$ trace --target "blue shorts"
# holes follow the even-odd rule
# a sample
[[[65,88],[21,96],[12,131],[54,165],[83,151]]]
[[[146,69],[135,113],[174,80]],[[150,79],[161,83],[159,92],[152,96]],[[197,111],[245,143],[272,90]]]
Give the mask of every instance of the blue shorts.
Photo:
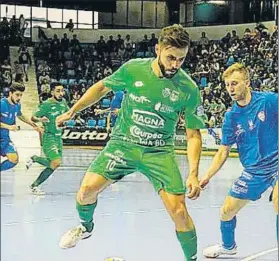
[[[262,194],[270,187],[274,187],[278,179],[278,171],[272,174],[266,175],[254,175],[245,171],[243,171],[241,176],[235,181],[231,188],[229,192],[229,196],[240,199],[254,201],[260,199]]]
[[[14,145],[10,139],[6,139],[8,140],[1,140],[0,143],[1,147],[0,145],[0,154],[1,156],[5,156],[10,153],[17,153],[17,151]]]

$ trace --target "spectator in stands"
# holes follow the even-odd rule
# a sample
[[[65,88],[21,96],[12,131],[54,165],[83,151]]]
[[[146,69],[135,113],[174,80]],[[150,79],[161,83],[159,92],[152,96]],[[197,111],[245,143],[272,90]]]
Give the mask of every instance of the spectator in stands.
[[[107,64],[104,70],[104,76],[106,77],[112,74],[112,70]]]
[[[14,64],[15,80],[15,82],[18,82],[22,83],[24,78],[23,79],[24,75],[24,69],[22,64],[18,64],[20,63],[17,61],[15,61]]]
[[[109,53],[115,52],[116,50],[116,41],[114,40],[112,34],[111,36],[110,34],[109,39],[107,42],[107,49]]]
[[[234,43],[234,42],[239,40],[239,36],[237,34],[236,30],[232,30],[232,35],[230,39],[229,38],[229,42],[230,44]]]
[[[50,68],[47,63],[47,61],[42,61],[44,62],[40,64],[38,68],[39,75],[40,73],[41,75],[44,71],[47,75],[48,74],[50,73]]]
[[[48,94],[50,94],[50,86],[49,82],[45,77],[42,81],[41,86],[41,95],[46,94],[50,95]]]
[[[124,46],[124,40],[122,39],[120,34],[118,34],[116,42],[116,47],[118,51],[119,49],[123,44]]]
[[[149,45],[151,50],[150,51],[155,54],[155,47],[157,43],[158,45],[158,37],[157,39],[154,33],[153,34],[152,32],[150,41]]]
[[[8,61],[9,60],[4,60],[4,62],[1,67],[1,70],[2,82],[4,86],[5,87],[9,87],[11,85],[12,81],[12,69]]]
[[[206,46],[209,45],[209,38],[207,37],[205,32],[202,32],[202,34],[199,40],[198,39],[199,45],[203,46],[202,45]]]
[[[128,45],[132,47],[133,42],[132,41],[130,35],[126,35],[126,40],[125,38],[124,43],[125,49],[126,49]]]
[[[27,48],[28,47],[23,46],[19,51],[20,52],[19,57],[19,63],[23,65],[25,77],[25,81],[28,81],[28,70],[29,66],[33,65],[32,64],[31,57]]]
[[[51,29],[52,28],[51,24],[49,20],[47,20],[46,22],[47,26],[46,24],[47,28],[47,29]]]
[[[99,54],[105,54],[107,51],[107,45],[105,41],[104,42],[104,37],[102,36],[101,35],[99,40],[98,40],[96,48]]]
[[[61,40],[61,46],[62,52],[68,51],[69,50],[70,42],[69,37],[68,39],[67,33],[64,33],[63,38]]]
[[[3,19],[0,24],[0,35],[4,35],[8,36],[9,34],[10,27],[9,29],[9,23],[6,17],[3,17]]]
[[[80,41],[78,39],[76,33],[75,35],[74,33],[73,38],[70,43],[70,45],[72,49],[72,53],[79,53],[81,50]]]
[[[43,84],[44,82],[49,83],[50,83],[50,78],[48,74],[47,75],[46,71],[43,71],[41,75],[39,77],[39,84]]]
[[[65,28],[68,29],[69,29],[70,32],[73,32],[74,26],[72,19],[71,18],[67,24],[66,24]]]
[[[23,37],[24,35],[25,30],[28,24],[27,23],[25,20],[24,16],[23,15],[22,13],[19,18],[19,27],[21,36]]]

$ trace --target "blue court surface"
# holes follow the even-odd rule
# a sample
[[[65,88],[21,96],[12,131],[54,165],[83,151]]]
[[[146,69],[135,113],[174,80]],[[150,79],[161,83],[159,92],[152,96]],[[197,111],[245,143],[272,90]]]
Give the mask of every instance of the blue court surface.
[[[78,224],[78,217],[75,208],[75,195],[87,167],[99,152],[94,150],[76,149],[64,149],[63,164],[42,187],[48,194],[44,197],[35,197],[29,191],[29,186],[43,168],[38,165],[34,164],[29,171],[25,171],[24,162],[29,156],[41,153],[39,148],[19,148],[20,162],[15,169],[1,173],[1,261],[75,261],[79,260],[98,261],[104,261],[107,257],[116,256],[122,257],[127,261],[185,261],[174,231],[174,225],[164,209],[162,203],[145,177],[138,173],[133,174],[105,190],[100,196],[95,216],[95,230],[92,237],[79,243],[75,248],[67,250],[60,249],[58,245],[60,238],[65,231]],[[273,261],[278,260],[275,227],[275,214],[272,204],[268,201],[270,190],[263,195],[261,200],[250,204],[239,213],[236,233],[239,252],[236,256],[220,260],[266,260]],[[197,228],[199,251],[199,260],[208,260],[202,256],[202,249],[206,246],[220,242],[219,223],[219,212],[223,201],[233,181],[241,173],[241,166],[238,158],[230,158],[226,163],[219,174],[196,202],[187,200],[187,206]],[[201,175],[210,164],[212,157],[202,157],[200,168]],[[177,156],[183,175],[187,174],[186,156]]]

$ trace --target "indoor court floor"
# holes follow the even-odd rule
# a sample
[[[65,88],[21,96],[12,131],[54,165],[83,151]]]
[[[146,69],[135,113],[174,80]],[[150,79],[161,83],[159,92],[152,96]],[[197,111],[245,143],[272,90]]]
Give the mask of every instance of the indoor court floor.
[[[34,154],[40,154],[40,147],[35,148],[19,148],[20,162],[15,169],[1,173],[1,261],[75,261],[79,260],[96,261],[104,261],[107,257],[120,256],[126,261],[185,261],[175,234],[173,224],[163,207],[162,203],[145,177],[138,173],[133,174],[105,190],[100,196],[97,209],[94,217],[96,226],[91,238],[78,243],[75,248],[64,250],[60,249],[58,245],[60,238],[64,232],[78,224],[78,217],[75,208],[75,195],[87,167],[99,152],[94,150],[76,149],[64,149],[63,164],[43,186],[47,194],[45,197],[35,197],[29,191],[29,186],[43,168],[35,164],[26,172],[24,163],[27,158]],[[278,253],[275,229],[275,215],[273,207],[269,200],[269,192],[265,192],[261,200],[250,204],[239,213],[236,233],[239,253],[235,256],[220,260],[256,260],[273,261],[278,260]],[[188,209],[195,222],[197,230],[199,251],[198,260],[208,260],[202,256],[202,248],[220,242],[219,225],[219,212],[223,201],[233,181],[241,173],[241,166],[238,158],[230,158],[225,164],[221,171],[196,201],[187,200]],[[187,163],[184,155],[177,156],[183,176],[187,175]],[[202,157],[200,168],[200,174],[204,173],[211,161],[212,157]]]

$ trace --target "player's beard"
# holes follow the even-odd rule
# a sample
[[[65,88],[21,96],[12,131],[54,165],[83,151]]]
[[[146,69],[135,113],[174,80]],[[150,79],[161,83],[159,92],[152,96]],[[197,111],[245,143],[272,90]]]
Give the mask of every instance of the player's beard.
[[[59,102],[61,102],[63,98],[62,97],[59,99],[55,96],[54,95],[54,99]]]
[[[19,100],[17,101],[12,98],[14,97],[11,97],[11,100],[14,105],[19,103]]]
[[[160,68],[161,72],[164,77],[169,79],[173,77],[174,77],[174,76],[178,71],[178,69],[177,69],[174,71],[173,72],[169,70],[166,70],[164,65],[162,63],[160,57],[160,56],[159,54],[158,60],[158,64]]]

